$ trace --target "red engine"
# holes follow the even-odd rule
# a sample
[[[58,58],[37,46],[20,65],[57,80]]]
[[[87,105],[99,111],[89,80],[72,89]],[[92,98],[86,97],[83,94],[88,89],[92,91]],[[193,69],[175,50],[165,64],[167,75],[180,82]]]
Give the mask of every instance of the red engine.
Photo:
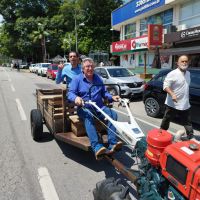
[[[163,130],[162,131],[158,129],[154,129],[150,131],[149,131],[147,135],[147,149],[145,153],[145,155],[149,161],[153,166],[160,166],[159,159],[161,154],[168,145],[172,144],[173,138],[173,136],[169,133],[167,131]]]
[[[148,132],[147,139],[147,149],[145,154],[150,163],[157,168],[160,168],[162,175],[175,187],[188,199],[193,200],[200,200],[200,143],[196,141],[191,140],[187,141],[173,142],[173,136],[166,131],[161,131],[158,129],[154,129]]]

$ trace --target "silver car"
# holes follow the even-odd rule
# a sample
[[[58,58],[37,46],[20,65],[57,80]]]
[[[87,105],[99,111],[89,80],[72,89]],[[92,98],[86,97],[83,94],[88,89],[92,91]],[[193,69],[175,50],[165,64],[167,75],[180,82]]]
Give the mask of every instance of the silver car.
[[[121,92],[121,96],[131,97],[133,95],[142,95],[142,94],[144,90],[144,80],[138,77],[133,73],[131,71],[124,67],[118,66],[103,66],[101,67],[96,67],[95,69],[95,73],[96,73],[102,77],[104,85],[105,84],[117,84],[120,86]],[[111,86],[108,86],[107,88],[109,92],[113,95],[119,94],[119,87],[115,85]]]

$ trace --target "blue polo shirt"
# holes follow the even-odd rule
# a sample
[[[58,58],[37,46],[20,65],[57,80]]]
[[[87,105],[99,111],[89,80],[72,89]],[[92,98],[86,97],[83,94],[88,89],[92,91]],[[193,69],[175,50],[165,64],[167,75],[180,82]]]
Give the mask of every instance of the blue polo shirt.
[[[109,101],[112,101],[112,95],[109,93],[108,93],[103,84],[103,82],[101,78],[96,74],[93,75],[93,81],[91,82],[87,79],[83,73],[82,73],[77,76],[71,81],[68,93],[68,100],[74,102],[76,97],[78,96],[82,98],[85,101],[91,100],[95,102],[100,108],[103,108],[104,106],[102,98],[108,98]],[[92,86],[93,86],[91,90],[91,98],[90,100],[89,90],[91,87]],[[91,107],[90,106],[86,104],[85,106],[87,107]]]
[[[70,85],[69,84],[73,78],[75,76],[81,73],[81,65],[79,64],[78,63],[77,67],[73,68],[71,64],[69,63],[70,64],[65,64],[63,69],[62,70],[58,69],[58,71],[56,75],[56,84],[58,84],[64,80],[64,77],[66,77],[66,85]]]

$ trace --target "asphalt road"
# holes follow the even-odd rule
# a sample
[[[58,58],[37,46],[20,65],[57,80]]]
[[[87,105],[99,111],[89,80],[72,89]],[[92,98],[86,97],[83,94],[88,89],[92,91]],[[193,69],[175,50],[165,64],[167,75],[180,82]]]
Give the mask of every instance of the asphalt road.
[[[37,88],[41,88],[45,89],[59,87],[64,87],[56,84],[51,80],[23,71],[19,72],[5,68],[0,67],[0,108],[1,112],[0,117],[0,167],[1,171],[0,176],[0,200],[59,200],[93,200],[92,192],[97,182],[109,177],[122,178],[122,183],[132,185],[128,180],[117,171],[106,160],[96,161],[92,153],[85,152],[79,149],[55,140],[51,137],[47,137],[44,141],[36,142],[32,140],[31,136],[29,116],[31,109],[36,108],[36,103],[35,92]],[[141,98],[134,101],[130,104],[132,112],[145,134],[152,128],[160,125],[160,119],[154,119],[146,116]],[[130,151],[125,147],[123,151],[115,154],[117,158],[128,167],[132,167],[134,162],[130,157]],[[170,131],[175,132],[183,127],[176,124],[172,123],[170,127]],[[116,103],[116,108],[121,114],[121,118],[125,119],[124,108],[118,107]],[[48,133],[46,126],[43,132]],[[131,189],[131,193],[134,194],[134,190]]]

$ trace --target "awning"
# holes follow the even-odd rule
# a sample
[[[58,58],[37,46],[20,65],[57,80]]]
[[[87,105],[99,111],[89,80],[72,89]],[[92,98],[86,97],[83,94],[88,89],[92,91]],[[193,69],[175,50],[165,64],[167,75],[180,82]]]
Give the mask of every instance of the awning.
[[[158,50],[160,51],[160,55],[178,55],[189,54],[193,54],[200,53],[200,46],[195,46],[191,47],[184,47],[178,48],[162,49]]]

